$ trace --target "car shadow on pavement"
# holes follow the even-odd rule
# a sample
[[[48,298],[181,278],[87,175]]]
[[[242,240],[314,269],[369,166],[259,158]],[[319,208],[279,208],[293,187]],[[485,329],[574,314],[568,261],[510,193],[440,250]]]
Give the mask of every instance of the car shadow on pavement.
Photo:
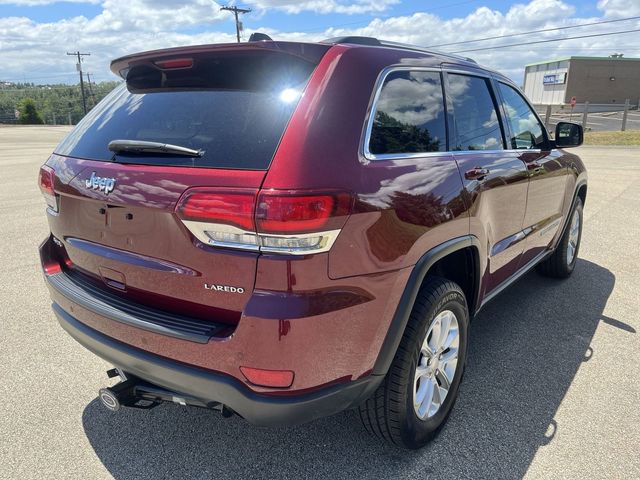
[[[165,404],[150,411],[126,409],[115,414],[102,407],[97,399],[86,406],[82,416],[85,432],[98,457],[117,480],[148,478],[385,478],[415,476],[419,478],[516,478],[524,475],[539,448],[549,443],[562,425],[555,422],[554,415],[582,363],[598,356],[589,345],[600,320],[632,334],[621,322],[603,316],[603,310],[614,287],[615,277],[609,270],[588,261],[579,260],[574,276],[565,281],[552,280],[530,273],[485,308],[473,322],[468,364],[459,399],[447,424],[437,439],[421,451],[405,451],[388,446],[366,434],[354,412],[346,412],[301,426],[288,428],[257,428],[236,417],[227,419],[214,412]]]

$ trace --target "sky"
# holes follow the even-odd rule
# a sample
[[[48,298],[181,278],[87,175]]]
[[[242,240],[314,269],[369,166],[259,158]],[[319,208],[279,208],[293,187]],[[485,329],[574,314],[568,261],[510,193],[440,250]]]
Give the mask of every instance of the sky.
[[[316,41],[342,35],[362,35],[423,46],[446,52],[458,52],[521,82],[525,64],[548,59],[573,55],[596,56],[624,53],[626,57],[640,57],[640,32],[471,52],[471,49],[540,40],[627,30],[640,29],[640,18],[611,23],[459,45],[438,46],[444,44],[543,29],[640,16],[640,0],[354,0],[245,0],[228,3],[253,9],[242,17],[245,41],[253,31],[263,32],[278,40]],[[235,41],[235,26],[232,13],[220,11],[221,3],[210,0],[0,0],[0,81],[49,83],[77,83],[78,77],[74,59],[65,53],[78,50],[92,54],[84,59],[83,69],[97,81],[118,79],[109,71],[109,61],[123,55],[146,50],[191,44],[203,44]]]

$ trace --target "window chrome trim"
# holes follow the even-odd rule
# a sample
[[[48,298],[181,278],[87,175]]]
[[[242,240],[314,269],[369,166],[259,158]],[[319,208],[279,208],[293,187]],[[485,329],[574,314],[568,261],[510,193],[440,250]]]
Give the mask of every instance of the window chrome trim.
[[[440,84],[443,94],[443,107],[445,106],[444,97],[445,93],[442,78],[442,68],[438,67],[400,66],[395,65],[384,69],[379,75],[375,85],[375,92],[365,127],[364,139],[361,150],[363,157],[368,161],[393,160],[411,159],[440,156],[446,156],[451,153],[447,151],[402,153],[376,154],[371,153],[369,148],[375,115],[381,92],[387,77],[392,73],[400,71],[432,72],[440,74]]]
[[[457,150],[449,152],[450,154],[457,155],[480,154],[486,153],[487,154],[501,154],[524,153],[540,153],[543,151],[540,149],[501,149],[497,150],[493,149],[491,150]]]
[[[489,154],[532,153],[540,153],[544,150],[539,148],[533,149],[507,149],[475,150],[448,150],[433,152],[374,154],[370,152],[369,147],[374,119],[382,89],[387,77],[392,73],[400,71],[434,72],[440,74],[441,86],[443,90],[443,104],[446,105],[447,90],[443,80],[442,73],[447,73],[473,76],[496,81],[515,88],[519,91],[540,122],[540,118],[527,99],[514,84],[509,83],[503,77],[495,78],[493,72],[478,70],[473,68],[465,69],[450,68],[449,66],[439,67],[401,66],[396,65],[383,69],[375,83],[375,93],[367,119],[361,153],[366,161],[362,163],[370,161],[399,160],[405,160],[434,157],[444,157],[452,154],[456,155],[479,154],[485,153]],[[502,124],[501,130],[507,128]],[[496,97],[497,101],[501,100]]]

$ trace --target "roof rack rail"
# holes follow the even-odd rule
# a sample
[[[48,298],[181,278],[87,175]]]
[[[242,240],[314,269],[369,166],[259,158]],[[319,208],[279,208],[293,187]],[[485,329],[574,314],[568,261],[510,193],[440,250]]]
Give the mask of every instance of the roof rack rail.
[[[445,53],[414,45],[381,40],[373,37],[357,36],[346,36],[342,37],[335,37],[324,40],[320,43],[327,43],[331,44],[346,43],[371,46],[378,46],[394,48],[430,53],[434,54],[459,60],[464,60],[472,63],[477,64],[475,60],[471,58],[448,53]]]

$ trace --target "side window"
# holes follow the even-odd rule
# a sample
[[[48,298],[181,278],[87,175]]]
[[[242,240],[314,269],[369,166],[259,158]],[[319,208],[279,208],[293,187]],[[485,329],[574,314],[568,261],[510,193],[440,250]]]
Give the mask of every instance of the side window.
[[[503,149],[502,135],[497,113],[489,88],[488,81],[484,78],[467,75],[448,73],[449,96],[452,104],[455,133],[455,143],[452,150],[498,150]]]
[[[511,129],[510,148],[515,149],[545,148],[546,140],[544,135],[542,126],[529,106],[522,96],[517,90],[510,86],[499,82],[498,87],[503,100],[503,106]]]
[[[442,151],[446,150],[445,112],[440,72],[410,71],[396,71],[390,73],[385,80],[376,105],[376,109],[369,142],[369,151],[373,154],[397,154]]]

